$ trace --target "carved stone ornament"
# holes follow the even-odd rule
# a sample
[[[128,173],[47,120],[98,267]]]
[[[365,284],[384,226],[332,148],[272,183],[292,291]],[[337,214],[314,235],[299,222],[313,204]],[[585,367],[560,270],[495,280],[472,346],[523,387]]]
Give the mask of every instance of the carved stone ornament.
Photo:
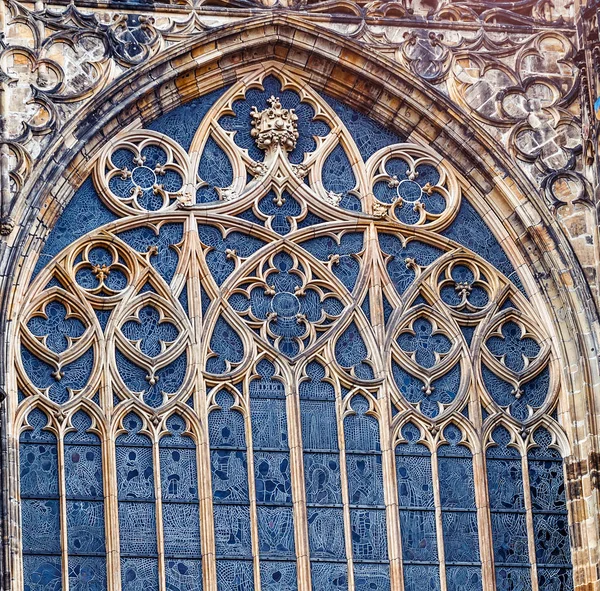
[[[251,131],[251,135],[255,140],[258,147],[263,150],[270,151],[279,146],[288,153],[295,148],[299,135],[297,128],[297,124],[298,118],[293,109],[284,109],[281,104],[279,97],[271,96],[268,102],[271,106],[260,113],[256,107],[252,107],[251,115],[253,128]]]

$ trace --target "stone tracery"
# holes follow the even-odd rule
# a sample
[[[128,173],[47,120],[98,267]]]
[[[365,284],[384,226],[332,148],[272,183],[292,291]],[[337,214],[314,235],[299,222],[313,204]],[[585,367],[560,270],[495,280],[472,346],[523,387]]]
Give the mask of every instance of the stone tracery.
[[[287,78],[280,80],[268,70],[249,74],[217,99],[200,125],[187,151],[165,133],[139,129],[119,134],[96,163],[94,182],[100,200],[119,218],[68,245],[36,275],[20,321],[21,356],[16,359],[22,400],[18,415],[25,426],[44,408],[50,431],[66,441],[65,428],[83,408],[93,417],[84,432],[104,434],[107,448],[116,454],[116,475],[104,471],[104,480],[118,485],[119,502],[107,501],[123,532],[137,534],[121,541],[121,589],[189,588],[212,571],[225,590],[237,581],[260,581],[263,589],[301,588],[332,589],[341,577],[353,589],[411,587],[424,575],[453,589],[479,589],[482,581],[480,532],[502,512],[487,514],[481,499],[488,495],[477,454],[494,445],[534,454],[540,442],[553,463],[563,434],[548,414],[556,407],[557,386],[549,340],[523,292],[491,261],[443,235],[461,215],[462,198],[456,176],[448,164],[429,149],[408,143],[380,144],[370,153],[360,150],[342,116],[313,90]],[[547,513],[549,501],[537,504],[523,500],[524,523],[519,533],[537,554],[539,585],[553,561],[533,542],[539,526],[560,539],[562,514]],[[396,515],[401,483],[388,476],[412,456],[431,467],[431,498],[409,499]],[[182,489],[179,462],[192,453],[207,484],[189,481]],[[196,524],[193,556],[175,542],[186,522]],[[497,558],[496,576],[521,577],[523,567]],[[207,150],[217,154],[225,173],[215,175],[202,163]],[[339,435],[324,442],[319,414],[330,418]],[[270,116],[283,118],[269,144],[263,127]],[[471,483],[454,498],[445,489],[459,477]],[[424,534],[431,553],[426,561],[416,550]],[[469,532],[468,545],[456,545],[457,527]],[[326,539],[332,527],[346,542],[337,546]],[[568,581],[566,549],[556,567]],[[539,490],[561,474],[539,475]],[[252,114],[249,95],[265,101]],[[393,559],[406,560],[403,580]],[[57,328],[49,340],[43,330],[48,322]],[[172,505],[190,501],[176,517]],[[152,447],[159,445],[161,459],[152,458]],[[426,509],[423,520],[416,519],[417,508]],[[258,110],[267,104],[279,113]],[[389,206],[381,218],[378,206]]]

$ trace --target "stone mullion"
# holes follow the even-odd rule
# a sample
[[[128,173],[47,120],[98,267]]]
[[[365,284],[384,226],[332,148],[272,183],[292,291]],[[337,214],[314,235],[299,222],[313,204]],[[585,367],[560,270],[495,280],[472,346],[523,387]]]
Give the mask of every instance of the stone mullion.
[[[301,415],[299,401],[298,386],[295,380],[292,380],[290,389],[286,394],[286,409],[289,437],[291,478],[293,507],[294,529],[297,565],[298,591],[311,591],[311,577],[310,552],[308,530],[308,521],[306,503],[306,494],[303,459],[303,453],[301,427]]]
[[[254,472],[254,453],[252,437],[251,412],[250,400],[247,394],[248,390],[248,381],[245,380],[244,385],[245,407],[244,416],[246,439],[246,448],[248,471],[248,489],[250,508],[251,532],[251,538],[253,562],[254,586],[255,591],[261,591],[260,570],[260,553],[258,523],[258,514],[256,496],[256,486]]]
[[[354,591],[355,587],[354,577],[351,532],[350,502],[346,458],[345,438],[344,429],[343,402],[339,388],[336,387],[336,412],[338,427],[338,437],[340,476],[341,494],[343,506],[343,513],[348,575],[348,591]]]
[[[390,567],[391,589],[403,591],[404,587],[402,552],[402,544],[395,464],[393,441],[390,391],[386,384],[380,391],[380,427],[382,435],[382,465],[384,492],[384,497],[386,504],[386,516]],[[372,291],[374,298],[370,299],[370,308],[373,326],[381,351],[384,351],[385,331],[384,315],[379,303],[383,301],[382,278],[372,256],[368,262],[370,266],[370,275],[374,281]],[[379,249],[375,225],[371,224],[369,229],[368,252],[374,253]],[[387,359],[381,359],[384,366],[381,370],[384,377]],[[371,288],[366,296],[371,297]],[[374,300],[378,305],[373,305]]]
[[[522,476],[525,508],[526,512],[526,521],[529,557],[531,570],[531,591],[538,591],[538,585],[537,564],[535,542],[535,535],[533,515],[532,502],[529,481],[529,471],[527,454],[525,451],[522,455]]]
[[[164,531],[163,524],[161,478],[160,465],[160,451],[158,438],[158,434],[156,431],[153,435],[152,449],[153,461],[154,484],[155,504],[156,532],[157,549],[159,589],[166,591],[165,553],[164,542]]]
[[[65,472],[64,461],[64,425],[58,428],[57,447],[58,487],[59,493],[59,506],[61,554],[62,582],[62,591],[69,591],[68,564],[68,536],[67,513]]]
[[[495,591],[496,587],[494,572],[494,561],[492,535],[491,519],[489,501],[487,490],[487,475],[485,462],[482,451],[473,454],[472,458],[475,492],[475,499],[477,511],[477,519],[479,538],[480,557],[482,569],[482,581],[483,589],[491,591]]]
[[[117,591],[121,590],[120,573],[120,546],[119,525],[116,464],[116,450],[114,433],[108,431],[102,448],[105,510],[105,534],[107,569],[107,591]]]
[[[188,315],[193,328],[191,348],[195,367],[195,375],[193,396],[195,409],[198,416],[201,430],[196,445],[196,454],[198,479],[199,515],[200,524],[203,584],[204,591],[216,591],[217,587],[216,556],[215,543],[210,451],[210,444],[208,434],[208,415],[206,389],[202,375],[205,344],[203,340],[203,321],[201,303],[201,271],[198,261],[202,251],[197,232],[197,222],[192,212],[188,219],[187,237],[189,246],[189,271],[187,283],[188,295]]]
[[[431,465],[435,513],[436,533],[438,552],[440,583],[440,591],[447,591],[446,572],[444,540],[441,500],[439,485],[439,481],[438,458],[437,449],[434,449],[431,454]]]

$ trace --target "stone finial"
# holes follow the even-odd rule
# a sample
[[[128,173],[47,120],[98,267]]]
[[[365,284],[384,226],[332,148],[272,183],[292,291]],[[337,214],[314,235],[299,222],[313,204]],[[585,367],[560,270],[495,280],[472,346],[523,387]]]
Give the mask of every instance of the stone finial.
[[[251,115],[253,128],[251,131],[251,135],[255,140],[258,147],[263,150],[269,151],[278,146],[287,152],[291,151],[295,148],[299,134],[297,128],[297,124],[298,118],[293,109],[283,109],[279,97],[271,96],[267,101],[271,106],[259,112],[255,106],[252,107]]]

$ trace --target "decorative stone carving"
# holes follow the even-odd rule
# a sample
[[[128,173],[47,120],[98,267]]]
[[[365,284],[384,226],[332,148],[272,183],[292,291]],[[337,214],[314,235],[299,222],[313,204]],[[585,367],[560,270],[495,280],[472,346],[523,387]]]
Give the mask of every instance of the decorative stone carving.
[[[278,97],[271,96],[268,102],[270,107],[260,112],[253,105],[251,113],[252,123],[253,128],[250,135],[255,139],[257,146],[261,149],[271,153],[279,147],[286,152],[288,152],[294,149],[299,135],[297,127],[298,118],[293,109],[284,109]]]

